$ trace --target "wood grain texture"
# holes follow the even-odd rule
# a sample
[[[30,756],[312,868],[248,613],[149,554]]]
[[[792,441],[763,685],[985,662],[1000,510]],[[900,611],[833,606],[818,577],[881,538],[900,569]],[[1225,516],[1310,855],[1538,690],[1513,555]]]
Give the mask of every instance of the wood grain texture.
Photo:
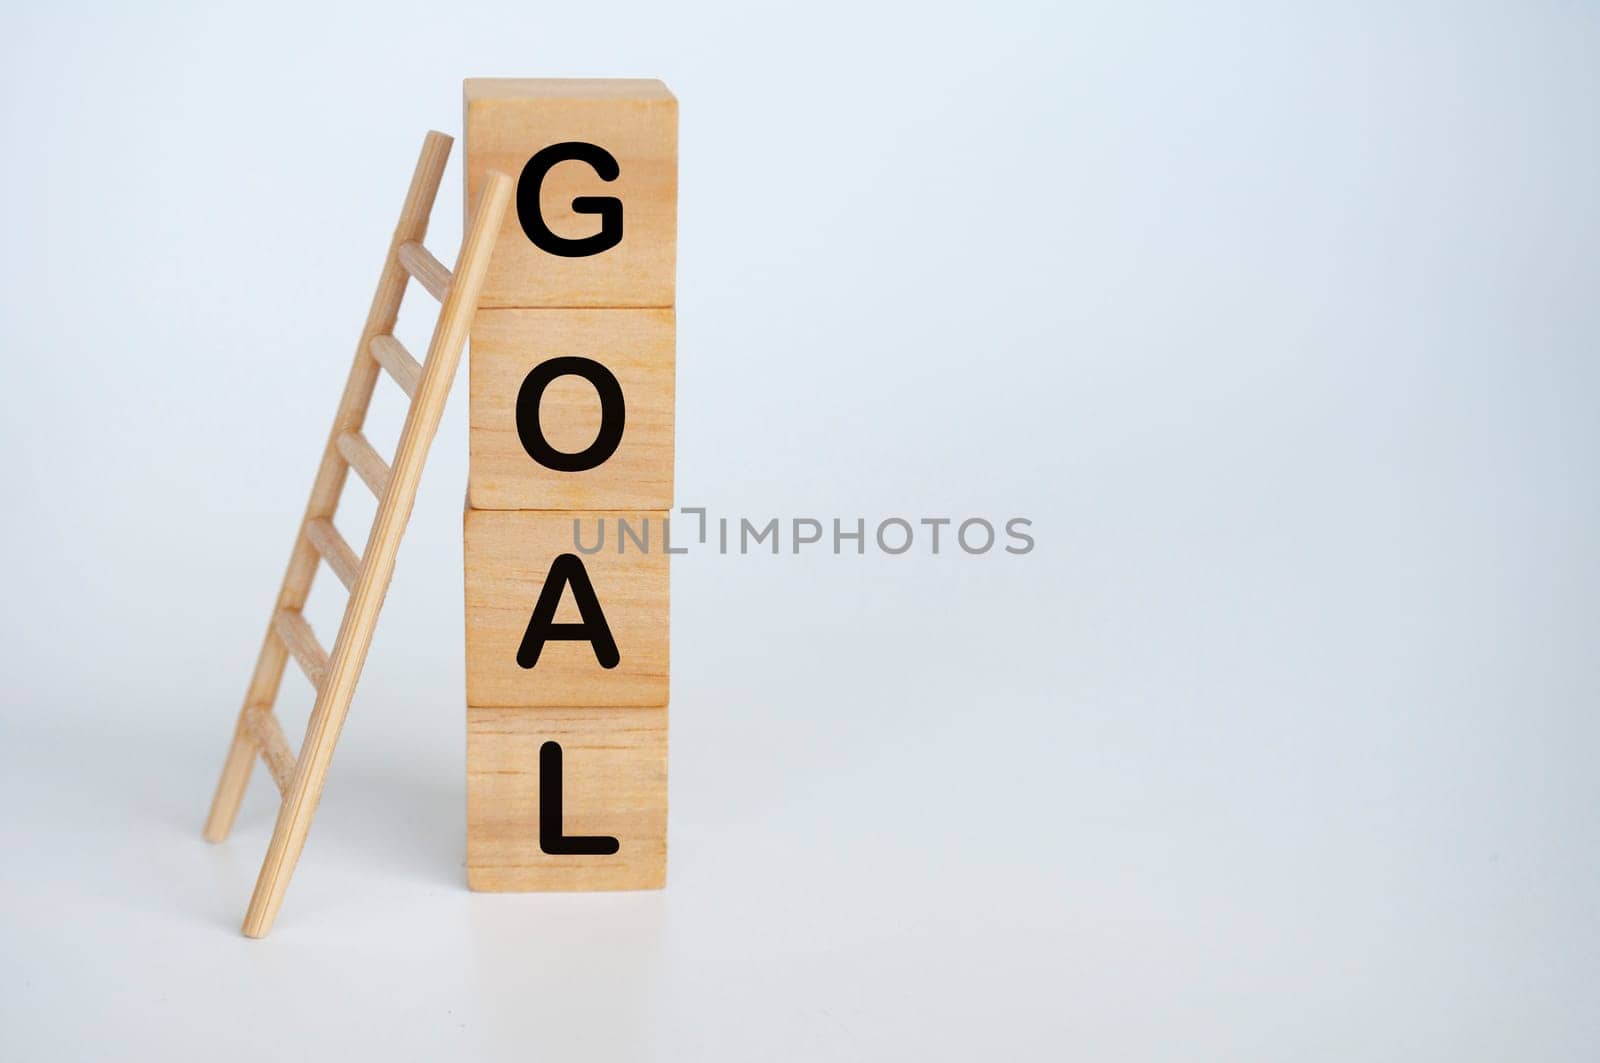
[[[675,315],[672,309],[481,309],[474,323],[470,352],[470,505],[482,509],[582,510],[587,509],[669,509],[673,503],[675,367],[674,360]],[[537,365],[556,356],[584,357],[600,364],[618,380],[624,399],[625,425],[620,445],[606,461],[591,470],[569,472],[550,470],[530,457],[517,434],[516,405],[525,376]],[[601,402],[592,383],[578,376],[565,376],[551,383],[544,392],[539,420],[549,445],[565,453],[581,453],[595,441],[600,426]]]
[[[314,687],[320,689],[324,683],[329,665],[329,658],[300,610],[281,609],[274,619],[274,629]]]
[[[518,179],[529,159],[545,146],[574,141],[597,145],[614,156],[620,171],[615,180],[603,181],[590,166],[578,161],[561,162],[546,175],[539,194],[542,217],[556,235],[576,240],[598,231],[599,218],[572,210],[575,197],[612,196],[623,203],[623,239],[616,247],[588,257],[570,258],[544,252],[527,237],[515,207],[507,214],[482,298],[483,307],[665,307],[674,305],[676,250],[677,169],[677,101],[660,80],[470,79],[463,85],[467,202],[476,196],[485,172],[496,169]]]
[[[261,708],[246,714],[248,728],[259,748],[263,759],[281,795],[287,793],[292,782],[298,759],[290,746],[279,722],[270,708]]]
[[[390,468],[360,430],[352,429],[339,434],[337,445],[340,453],[377,498],[381,501],[386,495],[390,478]]]
[[[324,518],[317,518],[307,522],[305,530],[307,537],[321,556],[348,590],[352,588],[359,575],[360,562],[353,550],[339,532],[331,520]]]
[[[665,706],[668,700],[669,644],[669,560],[662,547],[664,512],[547,512],[466,509],[464,516],[467,704],[486,707]],[[523,669],[516,656],[553,561],[561,554],[575,554],[583,562],[621,658],[614,668],[602,667],[590,642],[549,641],[534,668]],[[589,556],[574,548],[573,520],[580,521],[585,547],[595,544],[597,521],[605,525],[605,548]],[[630,539],[619,554],[616,533],[618,517],[639,535],[649,535],[650,552],[642,553]],[[558,624],[581,621],[570,587],[563,594],[555,619]]]
[[[665,884],[667,805],[667,708],[468,708],[468,884],[473,890],[502,891],[655,889]],[[567,835],[606,835],[617,838],[619,849],[612,855],[560,855],[543,852],[540,845],[540,747],[549,740],[562,747],[562,830]]]
[[[442,265],[422,243],[413,241],[400,244],[397,253],[402,264],[413,277],[436,299],[442,302],[446,297],[453,278],[450,270]]]
[[[371,354],[388,372],[408,398],[414,398],[421,373],[421,366],[398,339],[390,334],[374,337],[371,347]]]

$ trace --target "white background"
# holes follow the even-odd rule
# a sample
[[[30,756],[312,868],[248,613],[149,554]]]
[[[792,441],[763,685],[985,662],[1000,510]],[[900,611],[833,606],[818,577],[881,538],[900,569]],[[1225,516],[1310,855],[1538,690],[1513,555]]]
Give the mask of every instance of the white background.
[[[36,5],[8,13],[2,41],[0,540],[9,568],[0,620],[0,1058],[43,1059],[662,1059],[1589,1060],[1600,1042],[1600,668],[1597,664],[1600,19],[1585,3],[1204,5],[563,5],[528,3]],[[478,896],[465,891],[460,509],[465,477],[464,387],[447,413],[322,808],[274,934],[252,943],[236,930],[273,822],[276,794],[258,770],[232,841],[209,847],[199,829],[419,139],[428,126],[459,133],[460,79],[473,75],[662,76],[681,98],[678,502],[737,517],[1031,517],[1039,546],[1030,556],[687,556],[674,563],[671,882],[660,894]],[[460,235],[459,165],[451,164],[430,244],[450,255]],[[400,334],[420,348],[432,305],[414,297]],[[312,618],[331,634],[339,597],[324,574]],[[372,435],[392,440],[400,404],[385,388]],[[285,717],[303,719],[307,686],[290,674]]]

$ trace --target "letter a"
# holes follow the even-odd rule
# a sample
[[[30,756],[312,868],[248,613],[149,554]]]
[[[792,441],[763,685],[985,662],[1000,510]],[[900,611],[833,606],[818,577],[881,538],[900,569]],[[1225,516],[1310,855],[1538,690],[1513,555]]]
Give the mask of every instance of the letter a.
[[[591,643],[597,661],[603,668],[612,669],[621,661],[618,649],[583,563],[575,554],[567,553],[558,556],[552,564],[529,622],[517,655],[517,662],[524,670],[535,667],[546,642],[552,640],[585,641]],[[570,583],[582,623],[556,623],[554,619],[565,588]]]

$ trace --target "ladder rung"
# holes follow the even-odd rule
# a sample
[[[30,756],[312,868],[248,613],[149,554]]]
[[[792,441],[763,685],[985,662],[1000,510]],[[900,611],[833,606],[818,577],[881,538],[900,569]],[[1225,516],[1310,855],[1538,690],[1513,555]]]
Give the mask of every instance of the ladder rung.
[[[247,726],[260,754],[281,794],[286,794],[290,788],[297,765],[297,760],[275,715],[268,707],[256,706],[246,716]]]
[[[360,561],[352,549],[328,518],[316,518],[307,523],[306,530],[307,537],[320,555],[329,565],[347,589],[353,590],[360,568]]]
[[[329,666],[328,654],[317,641],[314,633],[300,611],[285,608],[278,611],[273,622],[274,630],[315,687],[320,690]]]
[[[385,494],[390,476],[390,467],[376,452],[359,430],[347,430],[338,435],[337,444],[340,453],[380,500]]]
[[[398,247],[399,260],[413,278],[419,281],[436,299],[443,302],[453,279],[450,270],[443,266],[419,241],[407,241]]]
[[[399,341],[393,335],[378,335],[373,338],[370,345],[370,351],[375,360],[385,368],[408,397],[414,398],[421,374],[421,366]]]

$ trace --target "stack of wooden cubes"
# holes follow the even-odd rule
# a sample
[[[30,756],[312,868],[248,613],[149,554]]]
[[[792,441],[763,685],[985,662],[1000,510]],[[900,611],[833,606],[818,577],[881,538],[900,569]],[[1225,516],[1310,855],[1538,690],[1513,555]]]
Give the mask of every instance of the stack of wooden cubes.
[[[464,527],[465,557],[469,886],[483,890],[654,889],[664,884],[666,863],[669,586],[665,520],[673,502],[677,101],[661,82],[650,80],[471,79],[465,83],[466,194],[470,204],[490,168],[517,177],[516,200],[500,236],[473,326],[470,347],[470,472]]]

